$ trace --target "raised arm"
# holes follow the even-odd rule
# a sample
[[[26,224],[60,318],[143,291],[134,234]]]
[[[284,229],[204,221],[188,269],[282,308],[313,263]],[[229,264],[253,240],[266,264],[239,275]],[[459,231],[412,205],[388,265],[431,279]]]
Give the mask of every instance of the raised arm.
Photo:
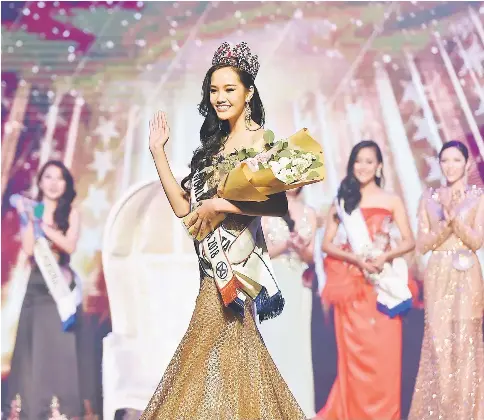
[[[157,171],[162,185],[169,202],[176,216],[180,218],[186,216],[189,212],[189,198],[186,193],[176,180],[170,168],[164,148],[169,138],[169,127],[167,123],[165,114],[159,110],[153,117],[150,123],[150,130],[149,147],[156,166]]]
[[[35,242],[33,216],[32,212],[27,210],[28,206],[22,198],[17,205],[17,211],[19,215],[20,221],[20,227],[21,245],[24,252],[29,256],[33,256],[33,250]]]
[[[474,222],[470,227],[467,223],[458,216],[457,216],[452,220],[450,225],[454,232],[462,241],[462,242],[472,250],[476,251],[482,247],[484,239],[484,194],[480,196]]]
[[[427,203],[429,199],[429,193],[425,192],[422,196],[420,201],[418,213],[418,225],[417,242],[416,246],[417,250],[420,254],[424,254],[441,246],[452,232],[452,228],[450,226],[449,221],[445,220],[440,221],[437,229],[431,229],[430,221],[427,208]]]

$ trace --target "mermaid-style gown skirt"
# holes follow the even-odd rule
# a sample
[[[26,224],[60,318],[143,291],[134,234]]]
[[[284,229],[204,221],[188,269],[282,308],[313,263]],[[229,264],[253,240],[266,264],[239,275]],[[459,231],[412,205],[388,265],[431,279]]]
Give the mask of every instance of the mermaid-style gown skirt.
[[[256,326],[251,303],[247,300],[244,317],[237,316],[229,309],[224,307],[213,278],[207,277],[203,279],[190,325],[153,396],[140,419],[193,420],[301,420],[306,418],[277,369],[267,350]]]

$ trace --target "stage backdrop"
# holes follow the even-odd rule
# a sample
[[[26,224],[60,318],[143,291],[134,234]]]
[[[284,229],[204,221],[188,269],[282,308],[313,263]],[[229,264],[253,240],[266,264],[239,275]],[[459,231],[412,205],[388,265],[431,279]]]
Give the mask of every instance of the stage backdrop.
[[[417,203],[424,189],[442,182],[436,153],[447,140],[460,139],[470,147],[474,162],[468,181],[481,185],[484,174],[484,33],[481,2],[129,2],[2,2],[2,378],[8,375],[19,305],[16,284],[24,273],[25,257],[20,251],[18,219],[8,200],[13,193],[35,192],[35,176],[40,166],[51,157],[63,160],[73,173],[78,193],[76,204],[82,212],[81,240],[71,262],[84,281],[84,308],[97,334],[97,346],[110,327],[109,309],[100,254],[103,230],[109,210],[131,185],[157,177],[148,148],[148,119],[159,108],[167,113],[171,131],[169,146],[170,161],[177,177],[185,175],[191,154],[198,143],[201,120],[196,107],[200,99],[201,84],[213,54],[222,41],[246,41],[260,57],[261,69],[256,81],[267,112],[267,127],[284,137],[305,126],[324,147],[327,165],[327,181],[307,188],[305,200],[323,216],[343,175],[350,148],[361,139],[374,139],[383,148],[386,188],[401,193],[415,229]],[[334,373],[327,364],[327,355],[314,353],[318,409],[323,403]],[[180,260],[192,250],[180,228],[173,228],[172,246],[165,248],[166,257]],[[177,224],[167,205],[154,223]],[[314,318],[315,340],[321,343],[322,314]],[[412,349],[409,359],[414,365],[418,357]]]

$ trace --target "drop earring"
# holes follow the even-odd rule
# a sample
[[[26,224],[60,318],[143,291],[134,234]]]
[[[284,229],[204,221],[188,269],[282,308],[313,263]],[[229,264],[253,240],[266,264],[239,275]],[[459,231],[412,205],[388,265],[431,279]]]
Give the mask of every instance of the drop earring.
[[[245,102],[245,125],[247,130],[250,130],[251,122],[251,115],[252,111],[250,107],[249,102]]]

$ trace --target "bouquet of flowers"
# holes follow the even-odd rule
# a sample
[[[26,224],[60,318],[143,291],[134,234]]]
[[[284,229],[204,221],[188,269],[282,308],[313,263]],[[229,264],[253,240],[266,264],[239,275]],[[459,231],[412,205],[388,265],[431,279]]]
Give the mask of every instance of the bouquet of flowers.
[[[207,179],[211,179],[212,187],[216,188],[218,196],[227,200],[247,202],[261,202],[267,200],[270,195],[292,189],[323,180],[325,175],[323,151],[320,144],[310,136],[307,129],[303,129],[286,139],[275,141],[274,133],[268,130],[264,135],[264,148],[259,152],[252,148],[236,151],[227,156],[215,158],[213,164],[203,169]],[[209,232],[201,232],[197,238],[199,240],[203,239]],[[185,223],[191,219],[191,213],[184,218]],[[223,219],[215,223],[220,224]]]

